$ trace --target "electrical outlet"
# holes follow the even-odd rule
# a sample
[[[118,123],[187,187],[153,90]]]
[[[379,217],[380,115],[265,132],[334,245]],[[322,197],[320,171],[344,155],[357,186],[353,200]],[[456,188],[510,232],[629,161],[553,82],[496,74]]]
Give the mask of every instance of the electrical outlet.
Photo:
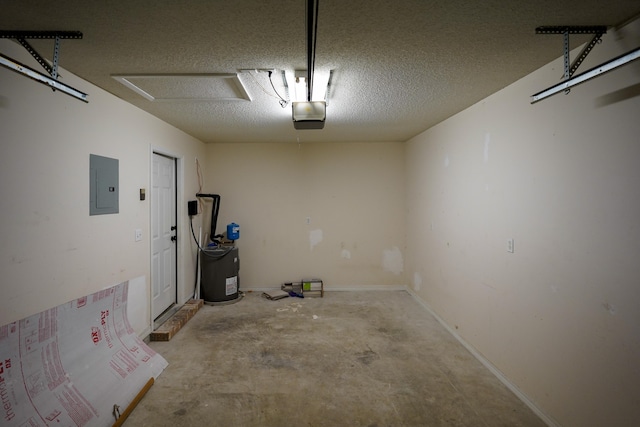
[[[137,242],[142,240],[142,229],[136,229],[135,232],[135,241]]]
[[[512,253],[514,253],[514,240],[515,239],[511,238],[507,240],[507,252]]]

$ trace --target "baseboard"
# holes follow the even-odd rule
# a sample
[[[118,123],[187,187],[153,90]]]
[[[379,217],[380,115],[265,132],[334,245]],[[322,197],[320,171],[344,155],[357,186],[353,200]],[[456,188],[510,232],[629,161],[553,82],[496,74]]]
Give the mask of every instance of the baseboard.
[[[407,287],[403,285],[363,285],[361,286],[355,285],[351,286],[325,286],[325,291],[351,292],[356,291],[406,291]]]
[[[324,285],[324,292],[331,291],[347,292],[356,291],[406,291],[407,287],[403,285],[368,285],[360,286],[356,285],[352,286],[330,286]],[[262,292],[270,290],[279,289],[278,285],[273,287],[242,287],[241,291],[248,292]]]
[[[468,343],[459,335],[419,296],[409,286],[404,289],[426,310],[453,336],[480,362],[495,376],[545,423],[550,427],[562,427],[558,423],[545,413],[525,394],[514,384],[496,367],[478,351],[474,347]]]

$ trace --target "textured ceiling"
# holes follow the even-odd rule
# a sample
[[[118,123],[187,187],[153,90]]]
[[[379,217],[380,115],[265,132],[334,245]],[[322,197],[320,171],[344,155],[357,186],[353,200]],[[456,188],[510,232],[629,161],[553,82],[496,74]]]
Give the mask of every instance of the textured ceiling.
[[[185,100],[154,102],[129,89],[111,76],[131,75],[236,73],[244,69],[265,69],[290,70],[306,68],[305,0],[180,0],[93,1],[79,0],[3,0],[0,10],[0,30],[78,30],[84,34],[84,39],[61,41],[60,66],[205,142],[404,141],[510,84],[562,54],[562,36],[535,35],[537,25],[618,25],[640,14],[639,0],[502,0],[430,0],[319,0],[316,71],[335,70],[324,130],[294,130],[291,117],[291,107],[281,108],[265,73],[243,73],[239,75],[252,101]],[[51,57],[53,41],[31,41],[44,57]],[[153,86],[178,98],[176,87],[159,88],[156,81]],[[588,40],[588,36],[572,36],[572,47]],[[275,88],[284,94],[281,78],[274,78]],[[171,79],[166,79],[167,85],[177,84]]]

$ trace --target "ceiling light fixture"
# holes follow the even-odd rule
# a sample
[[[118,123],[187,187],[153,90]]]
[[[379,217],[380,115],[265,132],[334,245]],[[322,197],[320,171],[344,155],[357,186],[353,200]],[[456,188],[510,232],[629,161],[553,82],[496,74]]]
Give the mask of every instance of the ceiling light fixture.
[[[302,102],[306,101],[307,93],[307,74],[306,70],[302,71],[298,70],[295,73],[295,77],[293,85],[294,90],[293,94],[294,94],[293,102]]]
[[[307,98],[309,93],[309,89],[307,83],[307,70],[297,70],[292,73],[287,73],[286,76],[288,81],[289,95],[292,102],[292,115],[295,129],[323,129],[326,116],[326,111],[327,99],[329,91],[329,80],[332,75],[331,71],[327,72],[315,72],[315,83],[310,101]]]
[[[289,97],[292,102],[319,101],[328,101],[330,79],[331,79],[333,71],[316,71],[314,80],[315,82],[311,99],[307,99],[308,88],[307,81],[307,70],[296,70],[292,73],[286,73],[285,76],[288,88],[289,88]]]

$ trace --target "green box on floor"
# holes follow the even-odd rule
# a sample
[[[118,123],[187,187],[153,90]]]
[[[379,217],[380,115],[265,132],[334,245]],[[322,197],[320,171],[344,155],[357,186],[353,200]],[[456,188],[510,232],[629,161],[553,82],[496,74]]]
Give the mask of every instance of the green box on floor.
[[[305,296],[318,296],[323,297],[323,284],[322,280],[318,279],[303,279],[302,284],[302,289]]]

